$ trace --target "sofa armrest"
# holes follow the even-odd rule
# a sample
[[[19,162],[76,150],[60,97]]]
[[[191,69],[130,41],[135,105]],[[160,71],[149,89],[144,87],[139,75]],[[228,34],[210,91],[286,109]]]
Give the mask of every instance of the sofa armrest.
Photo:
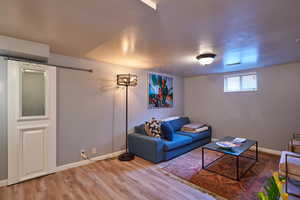
[[[157,163],[163,160],[163,155],[164,157],[163,151],[163,147],[164,143],[162,139],[158,138],[150,137],[145,135],[134,133],[128,135],[128,142],[129,152],[130,152],[147,160]]]

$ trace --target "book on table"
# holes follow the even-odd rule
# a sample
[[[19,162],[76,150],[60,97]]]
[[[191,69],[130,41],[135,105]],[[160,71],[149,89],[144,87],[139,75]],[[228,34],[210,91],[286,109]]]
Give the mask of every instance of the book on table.
[[[236,143],[243,143],[247,141],[247,139],[245,138],[236,138],[231,142]]]

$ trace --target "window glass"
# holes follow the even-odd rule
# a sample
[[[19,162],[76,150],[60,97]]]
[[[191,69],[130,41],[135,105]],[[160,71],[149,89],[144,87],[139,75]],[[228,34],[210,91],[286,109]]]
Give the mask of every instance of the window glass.
[[[230,91],[239,91],[240,89],[240,78],[239,76],[237,77],[228,77],[227,80],[227,90]]]
[[[242,91],[256,91],[257,89],[257,77],[256,73],[252,73],[254,72],[247,74],[234,75],[226,76],[224,78],[224,92],[237,92]]]
[[[46,103],[45,102],[45,78],[44,74],[46,74],[42,71],[34,70],[23,70],[22,75],[22,116],[24,117],[41,116],[45,116],[45,107]]]
[[[242,89],[245,90],[256,90],[257,86],[257,84],[256,75],[245,75],[247,76],[242,76]]]

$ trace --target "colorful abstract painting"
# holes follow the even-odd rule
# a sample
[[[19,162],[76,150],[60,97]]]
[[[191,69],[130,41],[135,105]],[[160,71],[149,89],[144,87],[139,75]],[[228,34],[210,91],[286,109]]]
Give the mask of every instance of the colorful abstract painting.
[[[149,108],[166,108],[173,107],[173,79],[174,78],[158,74],[150,73],[149,72],[148,83],[148,90]]]

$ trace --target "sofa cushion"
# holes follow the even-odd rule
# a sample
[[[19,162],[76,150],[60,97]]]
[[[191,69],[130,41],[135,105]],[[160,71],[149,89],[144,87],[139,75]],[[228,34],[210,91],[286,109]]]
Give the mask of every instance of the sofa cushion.
[[[173,136],[173,140],[171,141],[164,140],[164,151],[169,151],[174,149],[179,148],[185,145],[192,143],[192,138],[188,136],[183,135],[174,133]]]
[[[144,135],[148,135],[147,134],[145,130],[145,124],[142,124],[138,126],[135,126],[134,130],[135,132],[136,133]]]
[[[209,130],[205,130],[207,131],[204,131],[196,133],[191,133],[187,132],[177,131],[176,134],[178,134],[191,137],[193,141],[193,142],[201,140],[207,138],[211,137],[211,134]]]
[[[172,126],[174,130],[175,131],[179,131],[182,127],[183,126],[186,124],[189,124],[190,122],[189,118],[187,117],[183,117],[178,119],[170,121],[169,122]]]
[[[174,132],[173,127],[169,124],[171,123],[166,122],[162,122],[161,127],[162,134],[164,139],[171,141],[173,140],[173,136]]]

